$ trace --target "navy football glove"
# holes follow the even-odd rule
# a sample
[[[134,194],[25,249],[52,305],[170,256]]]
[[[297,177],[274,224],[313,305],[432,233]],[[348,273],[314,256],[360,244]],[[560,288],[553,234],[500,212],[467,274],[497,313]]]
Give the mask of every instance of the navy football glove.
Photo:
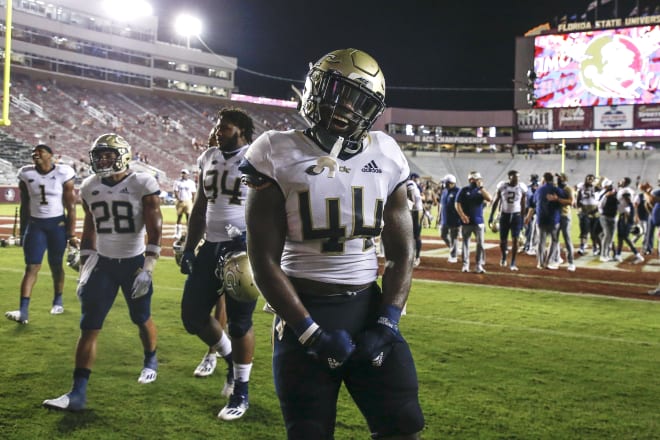
[[[195,256],[194,251],[190,250],[185,250],[182,255],[181,259],[180,270],[182,274],[190,275],[192,273],[193,265],[195,260]]]
[[[370,327],[361,333],[356,338],[356,344],[355,359],[369,361],[375,367],[380,367],[393,348],[393,344],[404,341],[399,331],[398,322],[400,318],[401,310],[394,306],[386,306],[386,307],[374,326]]]
[[[295,327],[294,331],[298,336],[299,341],[306,349],[308,354],[326,365],[331,369],[339,368],[351,355],[355,349],[355,345],[350,335],[347,331],[339,329],[339,330],[324,331],[309,317],[300,325]]]

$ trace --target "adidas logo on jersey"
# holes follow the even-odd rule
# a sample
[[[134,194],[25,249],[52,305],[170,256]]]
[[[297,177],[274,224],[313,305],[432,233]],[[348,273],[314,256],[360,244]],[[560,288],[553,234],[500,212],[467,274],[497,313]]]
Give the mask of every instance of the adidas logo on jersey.
[[[123,194],[129,194],[129,192],[128,188],[124,188],[118,193]]]
[[[362,172],[373,173],[382,173],[382,171],[377,165],[374,160],[372,160],[364,166],[361,170]]]

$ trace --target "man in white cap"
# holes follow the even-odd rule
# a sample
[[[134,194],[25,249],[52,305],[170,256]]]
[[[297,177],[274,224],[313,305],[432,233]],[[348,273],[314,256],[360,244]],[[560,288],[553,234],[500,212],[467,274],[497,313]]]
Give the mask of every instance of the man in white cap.
[[[181,223],[184,213],[187,225],[192,207],[193,200],[196,190],[196,185],[194,181],[189,178],[189,171],[186,169],[181,169],[181,177],[174,182],[173,188],[173,192],[176,199],[176,207],[177,217],[174,236],[173,237],[177,239],[181,237],[183,228]]]
[[[462,257],[463,259],[462,272],[469,272],[469,261],[470,239],[472,234],[475,234],[476,246],[476,261],[477,267],[476,272],[481,274],[486,272],[484,267],[485,263],[484,232],[483,206],[485,202],[489,202],[493,199],[490,194],[483,186],[482,176],[477,171],[472,171],[468,176],[469,185],[461,189],[458,194],[456,200],[456,209],[463,224],[462,229],[463,244],[462,249],[463,253]]]
[[[456,184],[456,176],[449,174],[442,179],[443,189],[440,198],[439,208],[440,224],[440,233],[441,237],[449,249],[448,263],[457,263],[457,242],[461,221],[455,206],[456,199],[459,189]]]

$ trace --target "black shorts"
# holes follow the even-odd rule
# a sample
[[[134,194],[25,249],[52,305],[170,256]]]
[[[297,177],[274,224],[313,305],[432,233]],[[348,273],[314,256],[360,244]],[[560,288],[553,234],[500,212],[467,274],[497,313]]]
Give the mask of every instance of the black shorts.
[[[289,327],[285,326],[283,331],[278,331],[279,318],[275,317],[274,334],[273,376],[289,439],[333,439],[336,414],[336,404],[340,387],[343,382],[366,420],[373,438],[409,434],[421,431],[424,424],[423,417],[418,398],[418,384],[415,366],[408,344],[402,339],[402,343],[396,343],[382,366],[377,368],[365,361],[350,360],[337,370],[331,370],[324,364],[310,357]],[[374,283],[372,287],[368,288],[357,294],[329,296],[325,297],[301,295],[302,300],[314,320],[324,329],[344,329],[354,336],[365,329],[368,324],[375,322],[381,299],[380,288]]]
[[[200,248],[193,264],[193,271],[187,278],[185,283],[181,306],[182,310],[182,318],[186,327],[193,329],[195,333],[199,331],[198,326],[206,323],[211,312],[218,300],[223,283],[216,275],[216,271],[220,255],[223,255],[232,250],[228,246],[232,242],[223,242],[219,243],[205,242]],[[240,337],[251,325],[252,315],[256,304],[256,300],[252,302],[240,302],[227,295],[225,299],[227,317],[230,334]]]

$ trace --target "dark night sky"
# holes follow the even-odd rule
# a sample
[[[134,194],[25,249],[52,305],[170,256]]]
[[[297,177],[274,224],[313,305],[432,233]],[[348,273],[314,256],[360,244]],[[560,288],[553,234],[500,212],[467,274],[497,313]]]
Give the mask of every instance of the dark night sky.
[[[391,107],[439,109],[488,110],[513,108],[514,39],[537,25],[564,15],[583,14],[590,0],[556,0],[540,2],[525,0],[456,0],[410,0],[404,1],[376,0],[199,0],[190,6],[181,6],[183,2],[171,0],[154,0],[155,13],[159,16],[160,39],[167,41],[174,16],[185,10],[201,17],[204,24],[201,37],[215,53],[238,57],[238,67],[286,79],[280,80],[266,78],[239,70],[235,82],[241,93],[287,99],[292,96],[290,85],[296,80],[300,88],[309,64],[333,49],[353,47],[366,51],[378,61],[385,75],[388,88],[386,102]],[[636,0],[610,0],[609,9],[617,2],[622,15],[626,15]],[[406,86],[427,90],[405,90]],[[503,91],[490,91],[484,89],[508,89]],[[640,5],[651,1],[639,0]]]

